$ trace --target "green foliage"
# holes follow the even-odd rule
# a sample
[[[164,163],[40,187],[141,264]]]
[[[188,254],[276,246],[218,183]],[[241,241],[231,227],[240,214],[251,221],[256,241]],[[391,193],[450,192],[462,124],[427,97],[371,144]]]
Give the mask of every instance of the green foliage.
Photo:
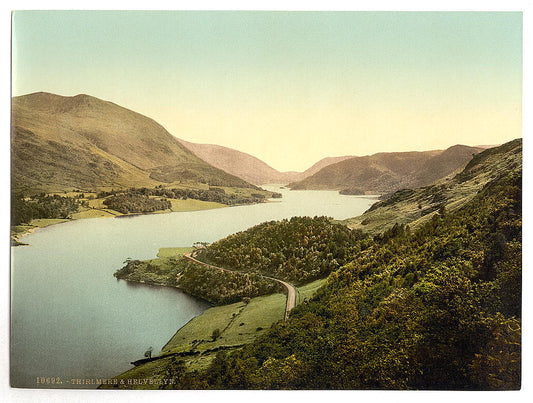
[[[299,284],[307,283],[313,280],[327,276],[330,272],[339,268],[346,260],[356,240],[364,237],[361,232],[351,231],[342,225],[332,224],[327,217],[294,217],[289,220],[267,222],[230,236],[212,244],[198,255],[200,260],[210,262],[214,265],[240,271],[265,275]]]
[[[266,295],[282,291],[280,286],[277,282],[265,278],[255,273],[244,273],[224,271],[189,262],[179,255],[171,257],[162,257],[144,261],[127,259],[123,267],[115,272],[114,276],[119,279],[158,285],[170,286],[179,288],[191,295],[201,298],[215,305],[229,304],[245,300],[249,302],[251,298],[262,295]]]
[[[24,198],[21,194],[12,194],[11,201],[11,225],[19,225],[23,223],[30,223],[31,220],[45,218],[58,218],[63,219],[70,218],[71,214],[77,212],[81,204],[77,199],[73,198],[56,195],[45,195],[45,193],[28,198]]]
[[[218,329],[213,330],[213,332],[211,336],[212,340],[215,341],[220,337],[221,333],[220,329],[216,328]]]
[[[287,322],[279,322],[253,343],[230,355],[220,354],[206,371],[195,374],[194,384],[203,388],[296,389],[410,389],[507,390],[520,388],[521,338],[521,169],[515,169],[488,183],[474,199],[458,211],[438,214],[415,232],[399,224],[373,240],[325,229],[325,219],[296,220],[264,224],[210,246],[204,255],[215,261],[219,254],[228,265],[253,268],[291,277],[291,270],[275,270],[275,266],[261,263],[282,252],[286,262],[295,256],[305,261],[304,267],[314,261],[299,249],[307,236],[307,249],[324,253],[324,261],[338,259],[326,245],[333,239],[343,247],[338,257],[343,266],[331,274],[327,283],[313,298],[296,307]],[[304,226],[309,226],[316,238],[311,242]],[[307,276],[308,270],[300,270],[299,275]],[[322,229],[323,238],[313,232]]]
[[[123,193],[125,194],[119,194],[106,198],[102,203],[111,209],[125,214],[134,213],[145,213],[170,209],[172,204],[166,199],[151,198],[145,195]]]
[[[250,298],[262,295],[270,294],[281,291],[277,282],[266,279],[259,275],[254,273],[237,273],[220,270],[188,262],[179,279],[177,286],[189,294],[206,300],[211,303],[218,305],[228,304],[240,301],[247,297]]]
[[[114,275],[116,278],[131,281],[148,283],[149,284],[164,285],[178,287],[178,278],[185,268],[187,263],[183,259],[173,258],[165,258],[163,259],[155,259],[146,261],[132,260],[125,261],[125,266],[115,272]]]
[[[265,202],[265,195],[258,193],[253,193],[249,196],[245,195],[238,195],[234,193],[227,194],[224,189],[216,187],[209,187],[209,189],[179,188],[168,189],[161,186],[153,188],[130,188],[124,191],[111,190],[98,193],[98,198],[108,197],[104,202],[108,207],[122,212],[126,212],[112,207],[113,206],[134,212],[147,212],[152,211],[153,206],[162,207],[156,210],[170,209],[170,203],[167,199],[193,199],[197,200],[215,202],[228,205],[236,205]]]

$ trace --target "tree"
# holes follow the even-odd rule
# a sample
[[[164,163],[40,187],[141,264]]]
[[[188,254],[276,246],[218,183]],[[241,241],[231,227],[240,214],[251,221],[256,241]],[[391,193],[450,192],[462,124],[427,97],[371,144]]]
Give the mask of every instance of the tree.
[[[214,330],[211,337],[212,337],[212,341],[215,341],[220,337],[221,333],[220,328],[219,330],[218,328]]]
[[[144,357],[151,358],[152,350],[153,352],[153,347],[149,347],[149,349],[144,353]]]

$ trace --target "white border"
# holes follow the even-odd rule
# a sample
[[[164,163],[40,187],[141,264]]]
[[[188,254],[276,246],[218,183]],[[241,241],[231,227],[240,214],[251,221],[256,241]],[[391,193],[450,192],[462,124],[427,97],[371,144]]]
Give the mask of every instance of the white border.
[[[10,104],[10,31],[12,10],[52,9],[111,10],[296,10],[423,11],[523,11],[524,43],[524,76],[523,133],[525,150],[524,173],[524,245],[529,245],[530,222],[527,207],[531,205],[529,181],[530,176],[529,161],[529,138],[531,131],[531,119],[527,111],[533,111],[531,107],[531,81],[527,72],[533,71],[531,60],[532,19],[531,14],[533,1],[477,1],[467,0],[433,1],[344,1],[340,0],[318,1],[313,0],[303,1],[278,0],[262,1],[229,1],[219,2],[206,0],[188,1],[164,1],[154,0],[149,2],[133,1],[95,0],[90,2],[54,1],[7,1],[2,2],[0,29],[2,36],[2,80],[0,81],[2,97],[2,138],[0,175],[4,186],[9,188],[10,178],[9,142]],[[0,295],[4,296],[0,309],[0,401],[11,402],[93,402],[134,402],[187,400],[217,402],[227,399],[233,401],[253,401],[258,403],[289,399],[323,400],[333,398],[337,400],[384,400],[396,402],[426,402],[430,399],[437,402],[462,401],[481,399],[485,402],[500,402],[504,400],[531,401],[533,386],[530,368],[531,358],[531,299],[528,292],[531,285],[531,276],[528,272],[531,260],[528,248],[524,248],[523,307],[523,330],[525,335],[523,342],[523,365],[522,392],[382,392],[378,391],[326,392],[280,392],[266,391],[260,392],[226,391],[215,392],[205,391],[153,391],[141,392],[137,391],[39,390],[14,389],[9,387],[9,252],[8,242],[9,210],[8,190],[2,192],[1,202],[4,214],[0,215],[6,247],[0,248],[4,264],[4,277],[0,283]]]

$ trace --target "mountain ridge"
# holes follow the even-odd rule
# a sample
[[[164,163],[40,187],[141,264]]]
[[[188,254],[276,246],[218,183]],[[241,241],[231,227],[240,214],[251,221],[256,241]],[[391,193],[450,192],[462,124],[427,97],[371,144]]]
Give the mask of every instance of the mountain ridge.
[[[44,92],[12,97],[12,186],[14,190],[29,191],[62,191],[74,188],[93,189],[114,187],[147,186],[151,187],[169,183],[223,185],[241,187],[256,187],[243,180],[210,165],[192,153],[162,126],[153,119],[113,103],[84,94],[68,97]]]
[[[288,187],[295,190],[311,189],[328,190],[337,190],[345,192],[383,194],[390,193],[405,187],[414,187],[423,186],[454,173],[465,165],[471,159],[472,155],[482,150],[481,148],[461,145],[454,145],[445,150],[416,151],[406,152],[378,153],[368,156],[354,157],[337,162],[327,166],[302,181],[290,183]]]
[[[417,228],[427,222],[442,209],[449,212],[455,211],[465,205],[483,189],[486,184],[504,175],[508,172],[522,167],[522,139],[516,139],[497,147],[486,149],[475,155],[466,165],[463,169],[452,177],[446,177],[429,185],[417,188],[398,190],[385,199],[376,203],[360,216],[341,221],[353,229],[360,229],[373,234],[382,232],[390,228],[395,224],[408,224],[413,228]]]
[[[194,143],[182,139],[178,139],[182,144],[200,158],[216,167],[256,185],[261,185],[271,183],[287,183],[292,180],[295,180],[301,177],[301,173],[292,171],[286,172],[281,172],[272,167],[265,162],[254,156],[244,152],[224,146],[213,144]]]
[[[290,182],[303,180],[307,177],[312,175],[324,167],[333,163],[352,157],[353,156],[330,157],[326,157],[318,161],[309,168],[303,172],[291,171],[279,171],[269,165],[260,159],[250,154],[238,150],[223,146],[214,144],[194,143],[181,139],[177,139],[187,148],[200,158],[216,167],[256,185],[273,184],[271,183],[286,184]]]

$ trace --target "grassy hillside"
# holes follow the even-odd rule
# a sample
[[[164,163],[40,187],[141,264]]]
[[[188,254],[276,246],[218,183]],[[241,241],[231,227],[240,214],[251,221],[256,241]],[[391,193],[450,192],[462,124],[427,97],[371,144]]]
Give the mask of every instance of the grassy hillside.
[[[517,139],[501,146],[486,150],[475,155],[464,169],[454,177],[442,180],[434,184],[416,189],[404,189],[373,205],[370,209],[360,216],[344,220],[343,223],[354,229],[361,229],[369,233],[375,234],[392,227],[395,223],[408,224],[413,228],[417,228],[430,220],[442,206],[449,212],[454,211],[468,203],[488,182],[504,175],[522,165],[522,139]]]
[[[458,185],[470,183],[481,187],[468,186],[462,190],[471,193],[467,200],[457,209],[441,208],[426,222],[413,229],[399,223],[373,237],[367,236],[348,237],[343,248],[343,265],[331,273],[326,283],[317,289],[313,297],[292,310],[288,321],[277,321],[268,330],[241,347],[211,349],[208,360],[202,361],[203,353],[195,353],[199,360],[192,366],[184,356],[169,357],[136,368],[128,375],[157,380],[170,379],[173,383],[164,387],[183,389],[348,389],[517,390],[521,384],[522,209],[522,165],[521,140],[514,141],[479,154],[454,179]],[[301,220],[278,224],[268,223],[229,238],[227,260],[245,257],[252,264],[271,266],[261,256],[272,259],[279,250],[285,255],[301,256],[303,247],[289,239],[271,237],[278,227],[287,238],[302,231]],[[195,339],[184,330],[179,332],[164,349],[166,353],[189,351],[195,342],[215,342],[219,337]],[[431,191],[430,196],[439,199],[439,187],[401,191],[381,204],[392,208],[412,194]],[[323,231],[298,238],[322,244],[319,234],[324,233],[328,242],[335,232]],[[233,319],[240,314],[238,305],[223,307]],[[211,330],[220,318],[216,316],[209,321]],[[303,258],[313,257],[304,252]],[[242,248],[242,255],[235,251]]]
[[[115,104],[86,95],[67,97],[46,93],[36,93],[12,98],[12,187],[15,192],[60,191],[78,189],[86,191],[105,188],[152,187],[162,184],[192,184],[205,183],[216,186],[253,187],[248,182],[213,167],[194,155],[160,125],[151,119]]]
[[[380,153],[363,157],[354,157],[326,166],[313,175],[299,182],[290,183],[289,187],[294,190],[303,189],[328,189],[344,191],[344,193],[361,193],[386,194],[407,187],[417,187],[427,185],[437,180],[445,177],[462,168],[471,159],[473,154],[480,152],[480,148],[457,145],[443,151],[408,152],[392,153]]]
[[[522,186],[521,164],[490,180],[465,206],[452,213],[441,212],[415,231],[399,224],[370,241],[360,240],[347,264],[331,274],[326,285],[320,289],[312,300],[295,308],[287,322],[278,322],[265,334],[243,348],[231,354],[220,352],[205,371],[189,372],[175,368],[175,388],[296,389],[413,389],[446,390],[518,390],[521,384],[521,316]],[[465,173],[465,178],[481,163],[488,163],[495,154],[484,154]]]
[[[204,370],[209,367],[220,351],[233,352],[252,342],[258,337],[264,335],[272,324],[283,319],[285,310],[286,296],[282,294],[275,294],[254,298],[247,302],[242,302],[210,308],[201,315],[194,318],[176,332],[162,349],[156,360],[136,366],[115,378],[119,388],[132,389],[151,389],[172,388],[172,385],[166,385],[164,380],[173,380],[173,376],[183,369],[189,372]],[[298,288],[299,301],[310,299],[325,280],[318,280]],[[141,379],[152,380],[152,383],[133,385],[133,379]],[[213,339],[213,334],[218,328],[217,337]],[[107,385],[101,388],[112,388]],[[120,385],[121,379],[125,384]]]

